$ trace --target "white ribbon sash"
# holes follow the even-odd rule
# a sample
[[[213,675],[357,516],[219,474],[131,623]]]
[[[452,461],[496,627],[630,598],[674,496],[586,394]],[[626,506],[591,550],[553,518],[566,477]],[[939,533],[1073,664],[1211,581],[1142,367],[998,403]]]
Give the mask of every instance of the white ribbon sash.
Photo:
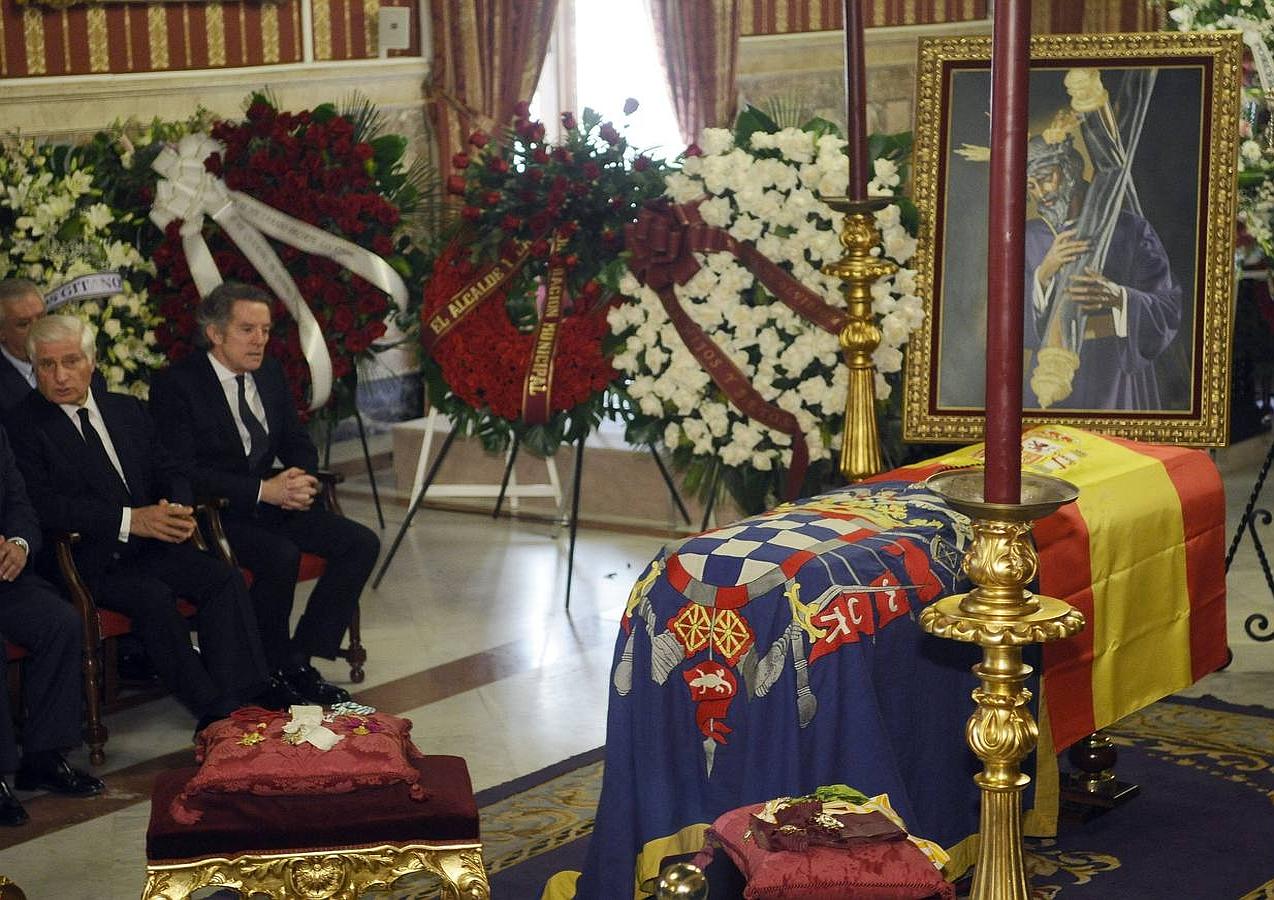
[[[123,292],[123,280],[121,274],[114,272],[101,272],[84,275],[68,282],[49,292],[44,298],[46,312],[52,312],[68,302],[118,294]]]
[[[224,181],[205,170],[204,160],[225,148],[206,134],[183,137],[175,149],[166,147],[151,165],[160,175],[150,219],[162,230],[173,220],[180,220],[184,254],[197,289],[202,297],[223,281],[202,233],[204,217],[209,215],[233,241],[297,322],[301,348],[311,375],[310,410],[324,406],[330,395],[333,375],[330,355],[321,328],[285,266],[267,240],[267,236],[303,251],[327,257],[391,296],[400,309],[405,309],[407,293],[401,278],[383,258],[353,243],[293,217],[240,192],[230,191]]]
[[[1262,37],[1260,25],[1253,20],[1238,16],[1230,16],[1231,20],[1242,32],[1244,41],[1250,50],[1262,90],[1266,97],[1266,103],[1270,102],[1272,88],[1274,88],[1274,57]]]

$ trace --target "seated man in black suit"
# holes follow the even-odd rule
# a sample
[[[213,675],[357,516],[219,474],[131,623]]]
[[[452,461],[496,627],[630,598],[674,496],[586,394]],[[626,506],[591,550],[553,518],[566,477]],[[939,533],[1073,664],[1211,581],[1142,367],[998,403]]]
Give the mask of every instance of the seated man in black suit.
[[[0,774],[15,773],[14,782],[19,789],[40,789],[87,797],[104,789],[101,780],[69,767],[61,751],[80,744],[81,702],[81,627],[76,611],[27,565],[30,555],[41,546],[41,532],[4,430],[0,429],[0,648]],[[5,637],[25,648],[23,692],[26,715],[23,725],[21,763],[15,737],[5,674]],[[16,826],[28,821],[28,814],[0,776],[0,825]]]
[[[0,412],[7,412],[27,396],[35,387],[35,376],[26,350],[26,337],[32,323],[45,314],[45,304],[39,288],[32,282],[25,279],[0,279]]]
[[[189,480],[158,440],[148,411],[132,396],[89,389],[95,354],[93,330],[71,316],[49,316],[32,325],[27,346],[36,369],[38,388],[11,412],[9,428],[17,459],[43,527],[80,533],[80,540],[73,548],[77,566],[99,605],[128,615],[162,681],[198,718],[200,728],[256,697],[275,706],[292,701],[296,695],[274,698],[251,604],[241,573],[187,542],[195,528]],[[196,606],[200,654],[191,647],[188,624],[175,608],[178,595]]]
[[[198,492],[230,500],[222,519],[238,560],[253,573],[252,596],[270,664],[293,688],[313,702],[327,705],[349,698],[345,690],[325,682],[310,663],[312,656],[334,659],[379,552],[379,539],[369,528],[316,506],[318,453],[299,420],[280,364],[265,354],[271,325],[270,296],[256,287],[227,282],[205,296],[196,315],[202,332],[197,336],[207,352],[197,352],[155,375],[151,389],[151,404],[162,438],[177,459],[189,467]],[[322,555],[327,563],[291,638],[288,629],[302,551]],[[286,468],[273,475],[276,458]]]

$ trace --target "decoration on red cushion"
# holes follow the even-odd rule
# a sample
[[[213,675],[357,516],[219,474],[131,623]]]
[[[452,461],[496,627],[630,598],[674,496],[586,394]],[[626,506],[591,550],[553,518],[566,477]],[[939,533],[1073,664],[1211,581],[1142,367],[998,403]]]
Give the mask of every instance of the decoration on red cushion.
[[[753,804],[726,812],[714,822],[708,834],[709,848],[721,847],[747,880],[744,898],[771,898],[787,900],[839,900],[849,897],[877,900],[925,900],[935,897],[954,900],[955,888],[941,876],[935,863],[916,841],[942,851],[935,845],[917,838],[862,841],[837,847],[814,844],[801,851],[763,849],[752,831],[755,814],[762,812],[768,804]],[[887,796],[872,798],[871,803],[883,802],[883,808],[872,810],[892,819]],[[712,856],[708,848],[695,859],[696,864],[705,864]]]
[[[344,738],[325,752],[307,743],[291,743],[283,729],[291,714],[248,707],[202,730],[195,753],[202,767],[170,805],[170,814],[179,824],[194,824],[203,817],[198,803],[205,795],[242,793],[266,796],[346,793],[371,786],[405,782],[413,799],[425,800],[419,772],[410,762],[423,756],[410,740],[410,721],[383,713],[360,716],[336,716],[331,722]]]

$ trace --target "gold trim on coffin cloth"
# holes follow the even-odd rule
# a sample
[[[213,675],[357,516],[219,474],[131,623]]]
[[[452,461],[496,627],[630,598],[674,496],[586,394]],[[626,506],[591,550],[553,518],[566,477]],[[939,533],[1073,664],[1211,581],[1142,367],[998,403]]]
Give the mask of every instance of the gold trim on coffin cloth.
[[[490,900],[490,890],[482,856],[482,843],[436,844],[411,843],[399,846],[387,844],[361,848],[339,848],[267,854],[243,854],[233,858],[213,857],[178,863],[153,863],[147,865],[147,879],[141,900],[183,900],[202,887],[215,886],[268,894],[272,897],[306,900],[354,900],[371,888],[387,888],[406,874],[429,872],[443,880],[442,896],[450,900]]]

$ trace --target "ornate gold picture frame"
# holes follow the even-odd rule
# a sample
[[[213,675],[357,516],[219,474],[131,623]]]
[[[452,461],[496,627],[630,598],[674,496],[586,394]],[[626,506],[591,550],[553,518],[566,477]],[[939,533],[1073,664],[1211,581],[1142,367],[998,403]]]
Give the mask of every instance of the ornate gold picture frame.
[[[1237,156],[1242,40],[1237,32],[1036,36],[1031,45],[1028,219],[1026,229],[1024,424],[1062,423],[1110,434],[1167,443],[1220,446],[1228,442]],[[989,37],[922,40],[919,55],[913,195],[921,212],[917,290],[926,298],[926,320],[910,340],[903,405],[905,440],[962,442],[980,440],[983,432],[990,71]]]

